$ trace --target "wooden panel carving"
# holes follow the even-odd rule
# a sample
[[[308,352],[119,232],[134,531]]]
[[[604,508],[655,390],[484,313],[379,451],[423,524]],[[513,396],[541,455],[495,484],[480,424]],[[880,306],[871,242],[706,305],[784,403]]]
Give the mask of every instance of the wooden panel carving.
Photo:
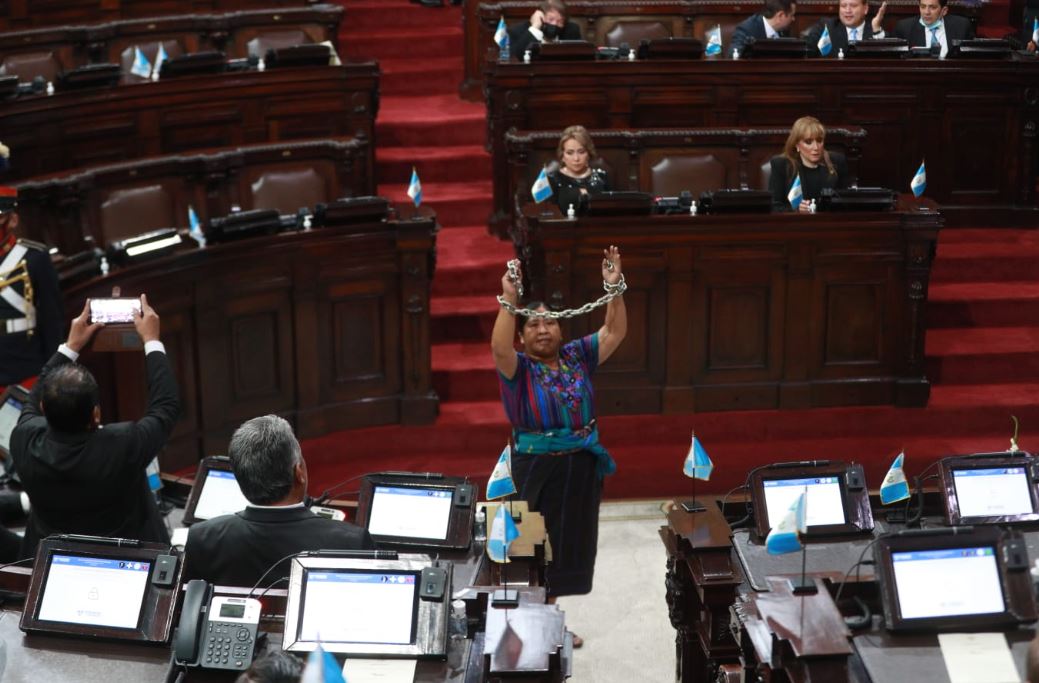
[[[385,304],[380,296],[368,295],[338,301],[332,304],[333,322],[332,336],[335,362],[334,369],[335,382],[341,383],[359,380],[377,380],[385,377],[384,340],[383,330],[385,322],[382,313]]]
[[[884,282],[873,283],[833,284],[826,287],[826,314],[824,350],[824,364],[876,364],[882,360],[883,326],[885,315],[883,308],[883,296]]]
[[[758,287],[708,287],[708,303],[709,317],[706,331],[707,371],[734,369],[766,369],[768,364],[771,298],[769,289]]]
[[[275,313],[259,313],[237,317],[230,319],[231,331],[232,384],[235,391],[231,398],[235,402],[275,395],[279,392],[279,366],[283,352],[278,343],[278,322]]]

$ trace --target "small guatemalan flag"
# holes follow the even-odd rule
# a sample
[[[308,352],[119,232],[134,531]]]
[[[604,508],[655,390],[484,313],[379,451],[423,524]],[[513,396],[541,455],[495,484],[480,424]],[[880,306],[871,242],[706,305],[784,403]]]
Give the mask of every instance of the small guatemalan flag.
[[[771,529],[766,539],[766,549],[768,553],[774,555],[794,552],[803,548],[799,537],[806,532],[806,510],[807,504],[806,493],[802,492],[792,504],[778,525]]]
[[[150,78],[152,71],[152,65],[140,49],[141,48],[134,46],[134,60],[130,70],[132,74],[136,75],[143,78]]]
[[[164,49],[164,45],[160,42],[158,47],[155,64],[153,65],[151,76],[152,80],[159,80],[162,64],[168,60],[168,55]]]
[[[715,56],[721,54],[722,48],[721,28],[719,24],[706,31],[707,45],[705,49],[705,54],[708,56]]]
[[[1039,15],[1033,20],[1032,42],[1039,46]]]
[[[547,199],[552,196],[553,192],[552,188],[549,182],[545,168],[543,167],[533,185],[531,189],[532,196],[535,202],[539,203]]]
[[[817,46],[821,55],[824,56],[829,56],[832,50],[832,44],[828,28],[824,23],[824,29],[818,41]]]
[[[885,477],[880,487],[880,497],[882,505],[886,505],[907,499],[911,496],[903,468],[905,454],[902,452],[896,456]]]
[[[416,169],[413,166],[413,170],[408,188],[407,189],[407,196],[412,199],[413,202],[416,207],[420,206],[422,199],[422,186]]]
[[[493,520],[486,547],[487,553],[491,560],[497,563],[508,563],[508,547],[520,534],[513,520],[511,513],[507,510],[505,505],[499,505]]]
[[[504,16],[501,16],[494,35],[494,41],[499,47],[503,47],[504,43],[507,39],[507,28],[505,23]]]
[[[925,165],[925,161],[922,161],[921,164],[913,177],[910,184],[910,188],[915,197],[920,197],[926,189],[927,181]]]
[[[709,480],[713,469],[713,463],[703,447],[693,433],[691,445],[684,462],[683,467],[683,473],[688,477],[705,481]]]
[[[789,202],[792,208],[796,211],[802,201],[802,189],[799,174],[795,178],[787,196]]]
[[[334,656],[323,649],[319,643],[316,649],[310,653],[300,683],[346,683],[342,670]]]
[[[507,444],[501,453],[488,481],[486,492],[486,500],[493,500],[517,493],[511,473],[511,444]]]

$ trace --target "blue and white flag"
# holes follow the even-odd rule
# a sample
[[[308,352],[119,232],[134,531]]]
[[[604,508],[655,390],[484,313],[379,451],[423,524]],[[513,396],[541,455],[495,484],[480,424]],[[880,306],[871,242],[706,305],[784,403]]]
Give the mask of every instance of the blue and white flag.
[[[903,467],[905,455],[902,451],[896,456],[885,477],[880,487],[880,497],[882,505],[886,505],[908,499],[910,497],[910,493]]]
[[[204,247],[207,242],[198,217],[193,207],[189,205],[188,210],[189,234],[199,245]]]
[[[795,178],[787,196],[789,202],[793,210],[797,211],[803,198],[800,178],[798,174]]]
[[[705,450],[693,433],[691,445],[684,462],[683,467],[683,473],[688,477],[705,481],[709,480],[713,469],[713,463]]]
[[[707,42],[705,53],[708,56],[716,56],[721,54],[722,48],[722,42],[721,29],[720,25],[717,25],[712,28],[707,30],[706,34]]]
[[[794,552],[803,548],[799,537],[806,532],[806,511],[807,505],[806,494],[804,490],[792,504],[778,525],[771,529],[766,539],[766,548],[768,553],[775,555]]]
[[[407,196],[412,199],[413,202],[416,207],[420,206],[422,199],[422,186],[416,169],[413,166],[413,170],[408,188],[407,189]]]
[[[533,185],[530,191],[535,202],[540,203],[552,196],[553,192],[551,185],[549,182],[545,168],[543,167]]]
[[[149,78],[151,76],[152,66],[139,47],[134,46],[134,60],[130,70],[132,74],[145,78]]]
[[[817,46],[821,55],[825,57],[831,53],[832,49],[832,44],[827,25],[824,24],[824,29],[817,43]]]
[[[497,563],[508,563],[508,546],[521,535],[505,505],[499,505],[492,524],[488,537],[486,549],[491,560]]]
[[[920,197],[925,191],[927,182],[925,166],[925,161],[922,161],[921,164],[913,177],[910,184],[910,188],[915,197]]]
[[[163,63],[168,60],[168,55],[164,49],[164,45],[160,42],[158,46],[155,63],[153,67],[151,76],[153,80],[158,80],[161,72],[161,68]]]
[[[308,657],[306,665],[299,683],[346,683],[342,670],[334,656],[323,649],[319,643],[316,649],[312,651]]]
[[[1032,37],[1032,42],[1039,46],[1039,16],[1034,18],[1033,24]]]
[[[503,16],[501,16],[494,35],[494,41],[500,48],[505,46],[508,36],[506,24]]]
[[[486,492],[486,500],[493,500],[514,494],[517,492],[511,473],[511,444],[507,444],[501,453],[488,481]]]

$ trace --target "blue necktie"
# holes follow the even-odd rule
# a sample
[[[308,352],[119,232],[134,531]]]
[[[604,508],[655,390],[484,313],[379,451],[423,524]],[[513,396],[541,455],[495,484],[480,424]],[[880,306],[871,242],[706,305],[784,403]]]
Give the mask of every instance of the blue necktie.
[[[858,28],[851,28],[850,31],[850,41],[854,42],[858,40]]]
[[[929,47],[939,47],[940,49],[940,44],[938,36],[938,26],[930,27],[931,35],[931,42]]]

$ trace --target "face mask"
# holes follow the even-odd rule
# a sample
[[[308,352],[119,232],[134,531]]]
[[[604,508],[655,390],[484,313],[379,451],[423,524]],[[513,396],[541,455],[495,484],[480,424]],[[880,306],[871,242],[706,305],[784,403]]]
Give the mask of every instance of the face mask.
[[[924,28],[928,30],[942,26],[943,21],[944,20],[940,19],[933,23],[929,25],[924,22],[923,19],[919,19],[920,23]]]
[[[556,39],[559,35],[560,31],[559,27],[553,24],[549,24],[545,23],[542,28],[543,33],[546,39],[552,40]]]

